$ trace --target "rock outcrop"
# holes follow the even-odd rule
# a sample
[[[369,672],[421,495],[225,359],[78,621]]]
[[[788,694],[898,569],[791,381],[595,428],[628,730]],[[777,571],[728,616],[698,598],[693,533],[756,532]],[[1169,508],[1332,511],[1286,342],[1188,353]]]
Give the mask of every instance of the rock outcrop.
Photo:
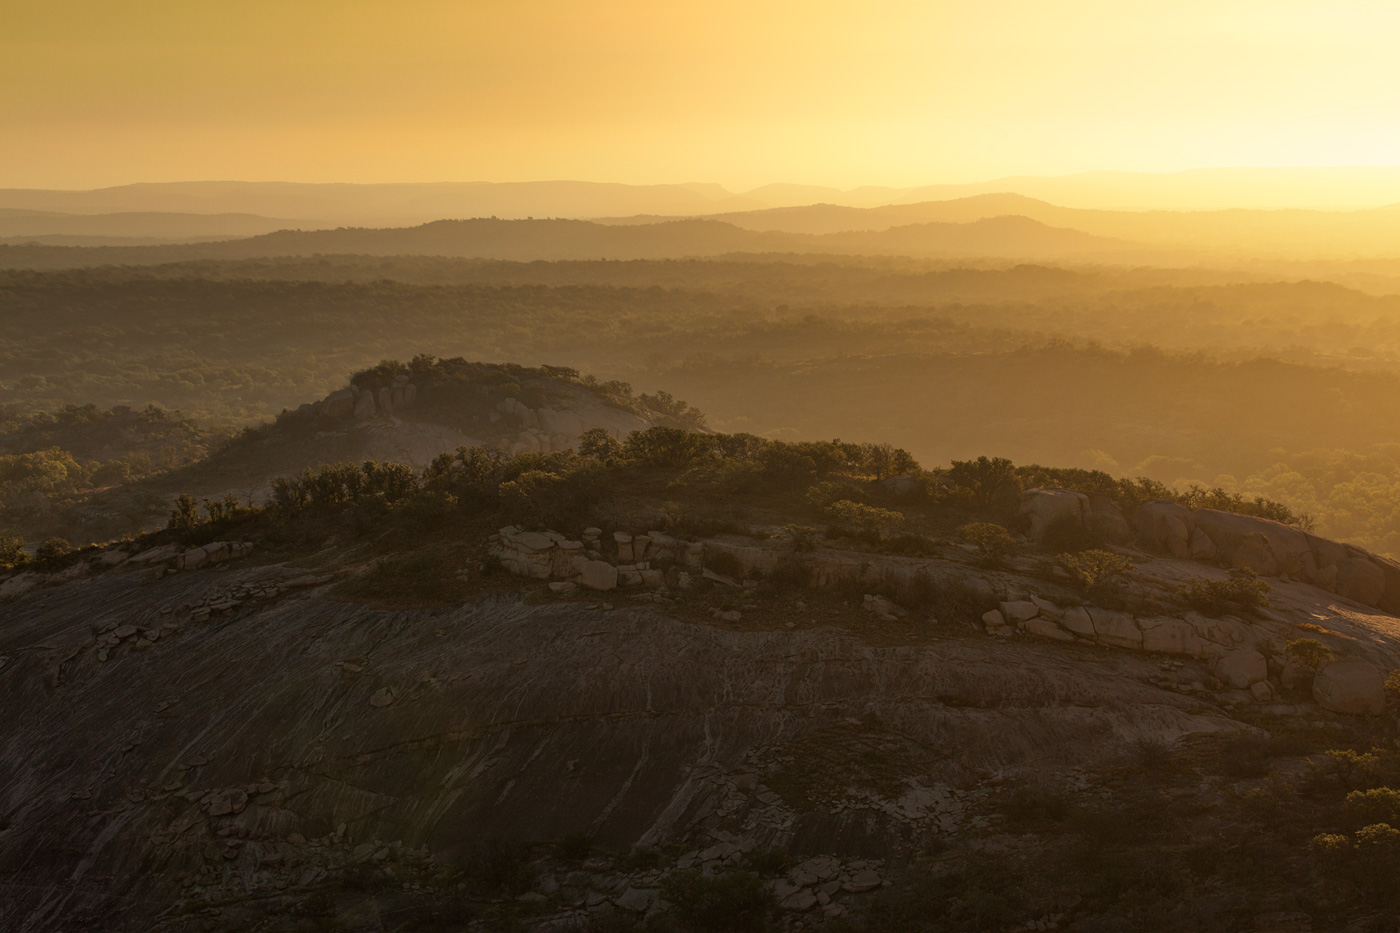
[[[563,403],[533,409],[511,396],[497,403],[492,416],[500,424],[520,433],[513,434],[508,431],[496,446],[512,455],[529,452],[546,453],[557,452],[576,447],[582,434],[592,428],[601,428],[617,440],[624,439],[629,432],[651,426],[651,422],[632,413],[598,404],[598,400],[576,393],[568,402],[573,408],[562,407]]]
[[[1353,546],[1325,539],[1291,526],[1261,518],[1208,509],[1192,510],[1177,503],[1156,500],[1142,505],[1134,516],[1134,526],[1141,544],[1174,557],[1199,560],[1252,571],[1265,576],[1284,576],[1316,586],[1358,603],[1378,608],[1393,614],[1400,612],[1400,564]]]
[[[207,623],[161,630],[162,608],[202,604],[231,585],[266,588],[287,570],[175,574],[144,582],[142,572],[119,570],[41,590],[6,608],[0,677],[7,713],[1,746],[0,898],[6,928],[146,930],[180,897],[219,907],[223,929],[254,928],[258,904],[290,909],[356,866],[386,860],[424,880],[469,858],[481,839],[558,839],[579,831],[617,852],[639,845],[677,852],[661,868],[738,866],[743,853],[776,847],[832,853],[835,864],[802,862],[782,890],[784,909],[820,911],[881,884],[884,862],[979,824],[982,794],[974,775],[1028,769],[1043,775],[1116,762],[1125,741],[1169,743],[1184,735],[1238,731],[1243,727],[1191,697],[1142,683],[1128,666],[1109,662],[1087,666],[1024,643],[939,641],[929,645],[874,647],[836,630],[741,632],[677,621],[652,610],[590,611],[575,603],[529,607],[511,598],[484,598],[451,609],[381,610],[287,592],[246,602]],[[825,761],[863,762],[862,749],[883,748],[879,786],[837,784],[814,799],[791,794],[806,763],[794,749],[819,736]],[[593,895],[581,888],[567,903],[645,909],[660,877],[654,871]],[[103,663],[95,632],[132,629]]]
[[[1318,705],[1330,711],[1355,715],[1383,713],[1385,708],[1385,675],[1374,665],[1359,659],[1340,659],[1329,663],[1319,669],[1313,680],[1313,696]]]
[[[407,375],[400,374],[393,377],[390,384],[375,390],[352,384],[347,388],[333,392],[321,401],[302,406],[302,410],[311,410],[328,417],[363,422],[380,415],[387,415],[412,407],[416,402],[418,391],[417,386],[410,382]]]
[[[1131,538],[1131,530],[1118,505],[1106,496],[1099,495],[1091,496],[1069,490],[1053,488],[1034,488],[1022,492],[1019,514],[1028,524],[1027,536],[1037,543],[1045,542],[1056,534],[1087,532],[1108,543],[1122,544]]]
[[[668,583],[685,585],[681,575],[700,571],[703,566],[703,546],[696,542],[687,542],[657,530],[640,536],[622,532],[614,533],[611,548],[604,552],[600,529],[586,529],[581,540],[571,540],[556,531],[532,532],[517,526],[507,526],[488,539],[488,552],[507,570],[520,576],[577,584],[591,590],[605,591],[620,586],[640,586],[659,587]]]

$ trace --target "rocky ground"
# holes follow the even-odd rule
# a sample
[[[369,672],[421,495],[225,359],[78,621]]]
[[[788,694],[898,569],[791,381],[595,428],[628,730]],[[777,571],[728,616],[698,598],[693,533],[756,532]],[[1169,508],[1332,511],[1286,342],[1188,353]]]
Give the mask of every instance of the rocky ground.
[[[1183,801],[1207,808],[1244,791],[1229,774],[1179,768],[1201,747],[1305,730],[1342,733],[1366,718],[1328,711],[1288,684],[1281,657],[1260,658],[1263,673],[1232,683],[1225,650],[1115,644],[1094,632],[1092,608],[1071,607],[1064,586],[1022,568],[978,569],[969,558],[915,561],[937,579],[980,580],[1001,619],[978,625],[909,613],[885,597],[834,588],[745,587],[717,573],[682,588],[562,592],[525,577],[482,577],[474,556],[464,561],[465,601],[429,608],[373,608],[343,597],[346,581],[364,568],[336,548],[293,562],[262,560],[245,544],[134,553],[113,547],[60,576],[11,581],[0,630],[0,688],[8,715],[0,747],[0,926],[9,929],[586,929],[599,923],[662,923],[674,912],[675,879],[757,876],[782,925],[793,930],[856,921],[929,866],[1056,857],[1059,835],[1026,831],[1069,805],[1086,813],[1120,800],[1123,783],[1142,763],[1174,760],[1176,786],[1151,782],[1162,812],[1177,813]],[[1400,666],[1396,619],[1307,584],[1275,580],[1273,606],[1259,619],[1214,619],[1231,651],[1282,643],[1300,624],[1380,670]],[[1068,886],[1027,885],[1010,923],[994,928],[1153,929]],[[1225,909],[1230,925],[1171,928],[1312,929],[1278,890],[1234,899]],[[1139,554],[1139,584],[1166,585],[1223,572],[1181,560]],[[866,568],[907,561],[820,551],[811,559]],[[702,545],[707,554],[775,544],[727,538]],[[1066,616],[1083,610],[1091,628],[1076,636]],[[1280,758],[1278,768],[1308,769],[1307,754]]]

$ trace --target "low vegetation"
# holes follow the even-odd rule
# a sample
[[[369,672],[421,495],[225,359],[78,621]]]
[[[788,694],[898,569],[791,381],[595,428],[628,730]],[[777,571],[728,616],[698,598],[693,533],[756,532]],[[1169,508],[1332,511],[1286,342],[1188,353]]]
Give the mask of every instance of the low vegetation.
[[[1232,613],[1251,615],[1269,605],[1268,594],[1272,588],[1252,571],[1245,569],[1231,570],[1226,580],[1194,580],[1181,585],[1176,594],[1187,607],[1208,615],[1221,615]]]

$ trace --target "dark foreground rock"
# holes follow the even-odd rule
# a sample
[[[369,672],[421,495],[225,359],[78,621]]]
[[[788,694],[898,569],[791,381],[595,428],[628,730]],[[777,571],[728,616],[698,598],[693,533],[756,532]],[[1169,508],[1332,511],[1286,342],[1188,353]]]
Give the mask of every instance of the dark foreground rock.
[[[150,577],[120,571],[45,589],[5,606],[0,635],[0,738],[0,929],[203,929],[177,906],[196,894],[206,902],[312,889],[329,871],[388,858],[449,865],[462,862],[488,838],[534,843],[584,833],[609,850],[665,846],[695,864],[769,846],[845,858],[897,859],[935,834],[955,834],[976,815],[964,803],[980,778],[1030,767],[1045,775],[1110,762],[1134,744],[1243,727],[1192,698],[1143,683],[1140,658],[1113,655],[1089,664],[1032,645],[960,638],[919,646],[873,647],[837,630],[735,632],[672,619],[645,608],[604,612],[576,604],[536,606],[499,596],[452,609],[379,611],[273,585],[293,571],[271,567]],[[234,585],[266,598],[220,602],[225,612],[190,614]],[[873,748],[881,758],[879,776],[859,770]],[[850,761],[833,761],[830,748],[848,748]]]

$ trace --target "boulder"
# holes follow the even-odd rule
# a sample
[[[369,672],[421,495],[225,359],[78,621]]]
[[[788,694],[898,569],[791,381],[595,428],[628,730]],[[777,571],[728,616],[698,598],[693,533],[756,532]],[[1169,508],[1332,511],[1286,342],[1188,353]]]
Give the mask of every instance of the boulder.
[[[1261,653],[1252,648],[1242,648],[1222,652],[1213,663],[1213,671],[1217,677],[1231,687],[1239,689],[1248,689],[1254,684],[1267,680],[1267,662]]]
[[[1344,597],[1366,605],[1377,606],[1386,592],[1386,579],[1384,571],[1380,565],[1363,556],[1353,555],[1342,560],[1336,566],[1335,592]]]
[[[1092,619],[1096,640],[1103,644],[1130,649],[1141,649],[1143,642],[1143,635],[1137,626],[1133,617],[1128,613],[1103,609],[1095,607],[1089,610],[1089,614]]]
[[[1203,642],[1191,625],[1181,619],[1160,617],[1138,619],[1137,623],[1142,635],[1142,650],[1194,656],[1199,656],[1203,648]]]
[[[373,394],[369,392],[365,392],[360,394],[354,405],[353,414],[354,420],[359,421],[367,420],[373,418],[376,412]]]
[[[882,881],[881,876],[874,869],[866,868],[854,873],[842,886],[845,891],[853,893],[860,893],[872,890],[880,886]]]
[[[1207,562],[1215,561],[1219,555],[1219,549],[1206,533],[1200,529],[1196,529],[1190,536],[1189,545],[1189,555],[1192,560]]]
[[[1032,541],[1042,542],[1053,528],[1064,526],[1080,529],[1086,527],[1090,509],[1089,498],[1084,494],[1062,489],[1045,489],[1037,488],[1024,491],[1021,495],[1019,514],[1029,519],[1029,535]]]
[[[1033,618],[1023,623],[1020,627],[1026,633],[1056,640],[1065,641],[1074,641],[1074,636],[1060,627],[1053,621],[1043,618]]]
[[[900,606],[884,596],[869,594],[865,594],[863,600],[864,609],[885,620],[893,621],[907,616],[907,612]]]
[[[989,633],[1002,630],[1007,627],[1005,618],[999,610],[991,610],[982,615],[981,619],[985,627]]]
[[[1302,578],[1315,563],[1307,536],[1297,528],[1267,519],[1211,509],[1202,509],[1193,513],[1194,526],[1205,534],[1218,549],[1220,559],[1236,567],[1247,568],[1264,575],[1283,573]]]
[[[1078,635],[1088,638],[1094,638],[1096,634],[1092,619],[1087,609],[1082,607],[1072,607],[1066,610],[1061,618],[1060,623],[1064,628]]]
[[[603,561],[591,560],[583,562],[580,569],[581,573],[579,583],[586,588],[602,591],[614,589],[618,584],[618,572],[616,567]]]
[[[584,430],[580,417],[572,411],[562,411],[547,407],[537,409],[536,414],[541,429],[549,434],[560,434],[571,440],[577,438]]]
[[[1192,512],[1183,505],[1163,500],[1153,500],[1140,506],[1134,516],[1133,525],[1140,541],[1146,546],[1178,558],[1189,557]]]
[[[1035,603],[1029,600],[1017,600],[999,603],[999,608],[1008,623],[1015,624],[1034,618],[1039,614],[1039,608]]]
[[[377,398],[377,403],[379,408],[383,413],[388,414],[394,410],[392,393],[392,389],[388,387],[384,387],[379,390]]]
[[[331,393],[321,404],[322,413],[330,417],[343,417],[351,415],[355,408],[355,394],[348,388]]]
[[[535,552],[548,550],[552,548],[555,542],[546,534],[535,532],[521,532],[514,535],[510,540],[512,544],[522,549]]]
[[[1133,531],[1117,503],[1108,497],[1101,494],[1096,494],[1090,497],[1090,510],[1085,522],[1091,533],[1109,542],[1122,545],[1130,541]]]
[[[623,532],[615,532],[613,536],[617,551],[619,560],[625,562],[630,562],[634,560],[633,535]]]
[[[1223,552],[1232,568],[1245,569],[1264,576],[1272,576],[1281,572],[1281,568],[1268,540],[1262,533],[1250,532],[1240,537],[1233,549]]]
[[[1316,703],[1324,709],[1334,712],[1356,715],[1372,715],[1384,712],[1385,706],[1384,674],[1374,665],[1361,659],[1343,659],[1328,663],[1319,670],[1313,680],[1313,696]]]

